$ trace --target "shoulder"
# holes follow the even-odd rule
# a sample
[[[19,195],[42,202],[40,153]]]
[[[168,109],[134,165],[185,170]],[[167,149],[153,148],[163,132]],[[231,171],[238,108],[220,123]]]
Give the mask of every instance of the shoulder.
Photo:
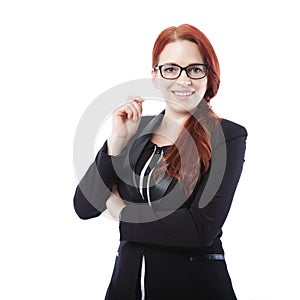
[[[247,129],[243,126],[232,121],[225,119],[221,119],[221,122],[220,122],[223,132],[224,136],[226,141],[239,137],[243,137],[246,139],[248,134]]]

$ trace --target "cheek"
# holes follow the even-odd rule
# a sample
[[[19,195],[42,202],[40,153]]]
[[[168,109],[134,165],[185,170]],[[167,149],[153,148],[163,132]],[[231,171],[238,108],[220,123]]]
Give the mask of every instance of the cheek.
[[[171,88],[173,84],[173,83],[174,82],[170,81],[160,78],[159,81],[159,87],[161,91],[165,91]]]
[[[197,86],[197,89],[200,94],[201,92],[201,94],[206,92],[207,88],[207,80],[201,82],[199,82]]]

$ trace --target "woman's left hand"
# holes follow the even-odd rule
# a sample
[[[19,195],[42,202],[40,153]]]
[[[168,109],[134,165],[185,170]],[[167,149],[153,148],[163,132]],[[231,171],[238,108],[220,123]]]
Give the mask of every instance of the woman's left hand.
[[[106,202],[106,206],[111,216],[118,221],[120,220],[120,214],[123,208],[126,206],[119,194],[116,186],[114,186],[112,190],[111,196],[110,196]]]

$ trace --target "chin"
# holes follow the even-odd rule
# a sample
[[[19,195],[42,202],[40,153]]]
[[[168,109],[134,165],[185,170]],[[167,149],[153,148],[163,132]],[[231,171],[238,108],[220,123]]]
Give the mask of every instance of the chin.
[[[200,103],[196,103],[192,105],[187,105],[179,103],[178,105],[174,103],[170,103],[172,104],[168,104],[167,106],[169,110],[175,113],[182,114],[192,114],[197,108],[199,104]]]

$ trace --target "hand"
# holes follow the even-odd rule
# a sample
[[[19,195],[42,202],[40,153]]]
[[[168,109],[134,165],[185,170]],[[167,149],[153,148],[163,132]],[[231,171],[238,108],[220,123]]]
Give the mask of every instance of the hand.
[[[135,134],[137,130],[141,120],[142,110],[142,102],[145,100],[139,97],[135,97],[130,100],[120,107],[113,112],[112,117],[112,133],[108,140],[108,154],[113,155],[117,155],[122,152],[123,149],[126,145],[131,137]]]
[[[110,196],[106,202],[106,206],[110,215],[116,220],[119,221],[120,219],[120,214],[123,208],[126,206],[119,194],[116,186],[114,186],[112,190],[111,196]]]

